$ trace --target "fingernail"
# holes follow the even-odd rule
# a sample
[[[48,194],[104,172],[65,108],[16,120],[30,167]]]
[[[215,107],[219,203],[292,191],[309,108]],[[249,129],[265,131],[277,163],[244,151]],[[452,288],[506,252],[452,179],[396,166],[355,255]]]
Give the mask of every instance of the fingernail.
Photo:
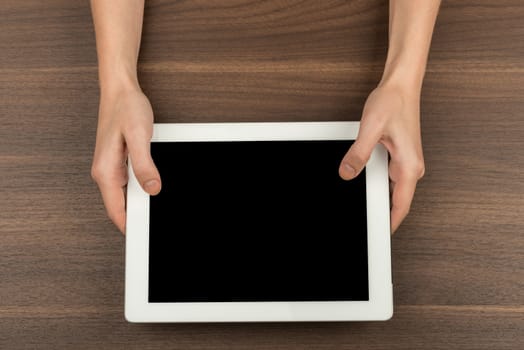
[[[345,163],[344,166],[346,173],[351,178],[355,176],[356,172],[354,168],[349,165],[350,164]]]
[[[148,192],[152,191],[157,186],[158,182],[157,180],[153,179],[152,180],[148,180],[144,185],[144,189]]]

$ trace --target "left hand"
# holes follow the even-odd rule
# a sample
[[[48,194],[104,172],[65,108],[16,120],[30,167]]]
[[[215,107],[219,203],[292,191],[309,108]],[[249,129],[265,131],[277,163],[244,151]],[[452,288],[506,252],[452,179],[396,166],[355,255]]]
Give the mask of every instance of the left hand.
[[[400,86],[379,85],[369,96],[364,107],[358,136],[354,143],[344,157],[339,168],[339,174],[344,180],[349,180],[357,176],[365,166],[376,144],[381,143],[388,151],[391,158],[389,164],[389,175],[391,183],[391,233],[395,232],[409,211],[418,180],[423,177],[425,170],[421,140],[420,123],[420,94]]]

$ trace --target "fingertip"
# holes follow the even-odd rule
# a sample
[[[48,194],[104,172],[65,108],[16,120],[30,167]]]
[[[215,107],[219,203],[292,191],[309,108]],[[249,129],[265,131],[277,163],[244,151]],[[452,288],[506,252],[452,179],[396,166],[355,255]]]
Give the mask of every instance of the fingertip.
[[[118,226],[120,227],[118,227],[123,236],[125,236],[126,232],[125,231],[126,229],[125,222],[122,224]]]
[[[114,183],[100,182],[99,185],[107,215],[113,224],[117,227],[120,232],[124,233],[125,231],[126,214],[125,203],[125,194],[122,187],[118,183]]]
[[[393,235],[397,230],[400,226],[407,214],[407,212],[405,212],[398,207],[393,206],[392,210],[391,211],[391,235]]]
[[[396,182],[391,197],[392,201],[391,216],[391,226],[392,234],[399,228],[402,223],[409,213],[416,185],[416,179],[414,182],[412,178],[403,178]]]
[[[125,235],[125,230],[126,216],[125,211],[120,212],[120,211],[113,208],[108,208],[108,215],[111,220],[115,225],[121,233]]]
[[[395,222],[392,221],[391,224],[391,228],[390,226],[391,231],[391,235],[394,235],[399,226],[399,224]]]
[[[155,196],[153,195],[157,195],[160,192],[161,188],[161,184],[160,180],[156,179],[152,179],[147,181],[146,181],[143,186],[144,190],[149,194]]]
[[[346,180],[350,180],[354,178],[356,176],[357,172],[352,166],[347,163],[344,162],[343,161],[339,167],[339,175],[342,179]]]
[[[345,180],[350,180],[358,176],[360,172],[364,169],[372,151],[372,147],[370,148],[366,146],[363,142],[357,139],[350,148],[343,158],[339,168],[339,172],[341,177]]]

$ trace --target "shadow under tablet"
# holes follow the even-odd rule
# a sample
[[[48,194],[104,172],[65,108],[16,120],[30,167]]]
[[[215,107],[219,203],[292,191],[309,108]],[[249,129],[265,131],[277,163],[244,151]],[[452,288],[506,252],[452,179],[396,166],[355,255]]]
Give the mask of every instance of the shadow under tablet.
[[[366,194],[365,171],[352,181],[343,181],[338,174],[339,163],[353,141],[251,141],[247,142],[152,142],[151,153],[162,179],[162,192],[150,198],[149,302],[344,301],[369,300],[368,281]]]

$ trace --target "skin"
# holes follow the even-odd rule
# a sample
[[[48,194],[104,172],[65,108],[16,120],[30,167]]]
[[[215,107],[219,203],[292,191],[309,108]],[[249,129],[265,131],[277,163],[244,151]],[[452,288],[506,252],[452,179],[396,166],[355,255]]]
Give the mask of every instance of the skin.
[[[125,233],[125,188],[127,181],[126,158],[130,156],[138,180],[145,191],[151,195],[157,195],[161,189],[161,178],[150,154],[150,141],[153,129],[153,111],[149,101],[140,88],[137,76],[137,64],[142,28],[144,0],[90,0],[95,28],[99,66],[100,100],[98,126],[91,175],[99,187],[108,215],[121,232]],[[359,174],[366,164],[375,145],[379,142],[386,147],[390,155],[389,172],[391,188],[391,233],[395,232],[409,211],[418,181],[425,173],[420,127],[420,94],[434,25],[441,0],[390,0],[389,47],[383,76],[377,87],[370,94],[364,106],[358,137],[341,162],[338,172],[343,179],[350,180]]]

